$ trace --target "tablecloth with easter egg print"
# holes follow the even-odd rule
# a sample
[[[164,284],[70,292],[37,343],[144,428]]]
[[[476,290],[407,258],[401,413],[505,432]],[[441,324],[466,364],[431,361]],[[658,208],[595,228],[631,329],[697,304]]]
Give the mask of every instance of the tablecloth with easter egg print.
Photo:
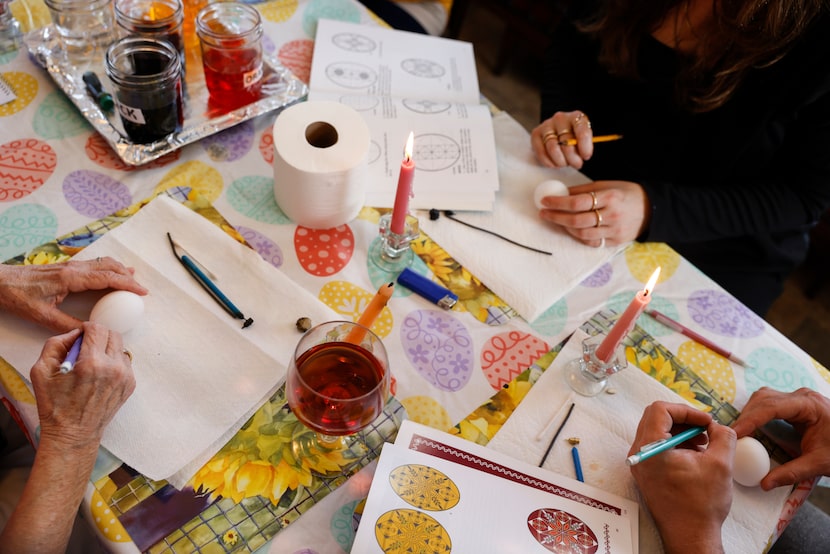
[[[0,55],[0,73],[17,95],[18,99],[0,108],[0,259],[11,258],[162,191],[184,190],[192,202],[214,205],[241,236],[268,260],[346,318],[356,319],[380,285],[393,279],[366,259],[367,246],[376,239],[379,211],[366,207],[355,221],[332,230],[318,231],[297,227],[281,212],[273,197],[272,115],[260,117],[176,151],[139,169],[125,165],[24,51]],[[734,365],[692,341],[642,316],[638,323],[717,389],[724,399],[740,408],[752,392],[764,384],[784,391],[806,386],[828,393],[828,372],[663,244],[635,244],[563,297],[531,325],[522,320],[482,283],[459,267],[439,246],[424,239],[414,246],[419,256],[415,269],[435,277],[461,296],[457,309],[446,313],[400,286],[375,327],[391,352],[396,396],[412,419],[439,429],[461,429],[480,405],[505,389],[513,403],[521,400],[525,370],[598,311],[608,308],[620,312],[658,264],[664,269],[651,306],[707,335],[753,364],[751,371]],[[376,19],[353,0],[273,1],[257,5],[266,21],[266,48],[301,79],[308,80],[316,21],[320,16],[373,24]],[[110,511],[117,504],[123,513],[163,490],[163,485],[141,482],[140,476],[121,474],[99,478],[87,503],[109,545],[134,548]],[[4,392],[25,421],[37,421],[33,398],[12,368],[0,364]],[[176,531],[159,551],[177,551],[192,543],[190,531]],[[236,548],[245,537],[232,534],[219,538],[226,547]],[[20,6],[36,7],[38,3],[17,1],[12,10],[17,16]],[[259,497],[250,499],[249,513],[258,513],[252,504],[263,503]],[[31,262],[56,261],[45,254]],[[450,362],[436,363],[444,350]],[[43,16],[37,8],[26,12]],[[122,488],[134,487],[128,496]]]

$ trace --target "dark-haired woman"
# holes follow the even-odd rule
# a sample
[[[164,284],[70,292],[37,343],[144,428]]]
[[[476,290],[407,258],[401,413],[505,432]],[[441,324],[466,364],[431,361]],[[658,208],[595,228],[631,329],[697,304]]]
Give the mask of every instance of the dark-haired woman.
[[[572,2],[568,19],[555,32],[542,87],[542,123],[532,131],[532,147],[540,163],[552,167],[571,166],[582,170],[595,182],[571,189],[569,197],[548,197],[540,215],[589,245],[617,244],[633,240],[666,242],[761,316],[780,293],[783,280],[806,257],[809,231],[830,204],[830,1],[826,0],[581,0]],[[622,134],[622,140],[593,144],[592,136]]]

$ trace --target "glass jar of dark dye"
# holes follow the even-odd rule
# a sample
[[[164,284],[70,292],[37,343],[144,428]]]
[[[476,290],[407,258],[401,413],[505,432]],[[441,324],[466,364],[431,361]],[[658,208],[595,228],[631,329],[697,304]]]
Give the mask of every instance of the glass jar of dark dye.
[[[181,68],[180,55],[169,41],[135,37],[125,37],[112,44],[106,52],[106,72],[113,85],[113,94],[125,132],[132,142],[144,144],[157,141],[181,129],[183,122]]]

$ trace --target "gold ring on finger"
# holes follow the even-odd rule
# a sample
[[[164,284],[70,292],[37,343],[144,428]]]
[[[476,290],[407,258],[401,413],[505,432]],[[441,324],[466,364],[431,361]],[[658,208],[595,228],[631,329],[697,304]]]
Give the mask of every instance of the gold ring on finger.
[[[598,208],[593,210],[594,211],[596,218],[596,222],[595,227],[599,227],[602,225],[603,219],[601,212]]]
[[[122,348],[122,354],[126,355],[129,359],[132,364],[133,358],[133,354],[128,349],[124,348]]]
[[[566,130],[556,132],[556,136],[557,138],[568,134],[573,134],[572,130],[570,129]]]
[[[542,136],[543,145],[546,145],[548,141],[553,139],[557,137],[557,133],[553,131],[548,131],[542,135]]]
[[[590,194],[592,198],[592,205],[591,210],[596,210],[598,205],[597,195],[594,191],[590,191]]]

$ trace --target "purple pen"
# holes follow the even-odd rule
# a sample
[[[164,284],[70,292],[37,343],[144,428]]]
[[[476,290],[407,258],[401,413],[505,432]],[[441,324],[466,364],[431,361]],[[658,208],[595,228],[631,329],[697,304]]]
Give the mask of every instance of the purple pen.
[[[82,343],[83,333],[76,338],[76,339],[68,352],[66,358],[60,367],[60,371],[63,375],[69,372],[73,369],[78,357]]]

